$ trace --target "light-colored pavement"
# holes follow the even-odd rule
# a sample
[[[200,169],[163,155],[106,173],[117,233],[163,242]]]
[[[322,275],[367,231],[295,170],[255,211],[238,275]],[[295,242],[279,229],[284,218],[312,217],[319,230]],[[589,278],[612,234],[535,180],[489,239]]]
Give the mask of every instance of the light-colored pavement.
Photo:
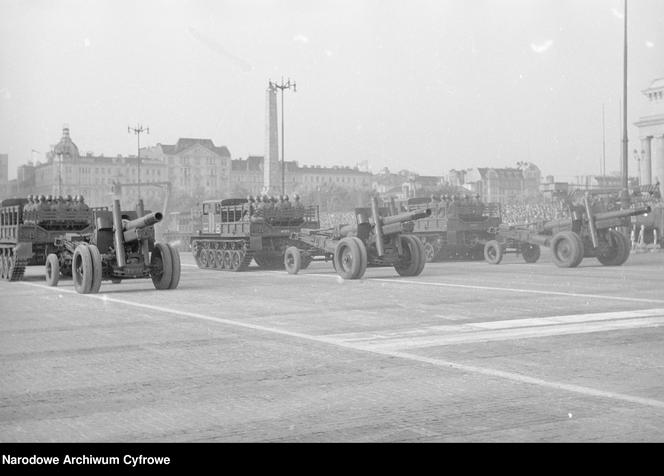
[[[0,284],[0,441],[617,441],[664,441],[664,253],[634,254],[623,267],[609,268],[587,258],[578,269],[558,269],[544,256],[537,264],[526,264],[510,255],[497,267],[481,262],[432,263],[417,278],[399,278],[391,268],[370,268],[362,281],[342,281],[327,263],[314,263],[298,276],[252,268],[243,274],[198,270],[188,254],[183,254],[183,273],[178,290],[156,292],[149,279],[102,285],[100,295],[77,295],[68,280],[55,289],[44,286],[42,268],[28,268],[24,282]]]

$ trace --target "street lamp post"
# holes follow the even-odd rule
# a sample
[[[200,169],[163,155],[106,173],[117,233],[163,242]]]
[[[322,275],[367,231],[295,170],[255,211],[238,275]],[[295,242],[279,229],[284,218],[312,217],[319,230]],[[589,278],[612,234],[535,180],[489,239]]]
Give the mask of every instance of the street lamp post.
[[[282,195],[285,195],[285,169],[284,146],[284,90],[292,88],[294,93],[296,90],[296,84],[294,81],[291,83],[290,77],[285,84],[282,77],[281,84],[273,83],[272,81],[268,81],[271,88],[277,88],[281,90],[281,124],[282,136],[281,145],[282,151],[281,155],[282,169]]]
[[[141,164],[140,153],[140,134],[144,132],[149,133],[149,127],[145,128],[141,125],[137,125],[137,126],[133,128],[130,125],[128,128],[128,133],[134,132],[137,136],[137,173],[138,171],[137,182],[138,205],[142,211],[142,205],[140,187],[141,181],[140,168]]]
[[[629,208],[629,193],[628,162],[628,144],[627,121],[627,56],[628,52],[627,43],[627,0],[624,0],[624,34],[623,57],[623,115],[622,120],[623,124],[622,139],[622,187],[621,208]]]

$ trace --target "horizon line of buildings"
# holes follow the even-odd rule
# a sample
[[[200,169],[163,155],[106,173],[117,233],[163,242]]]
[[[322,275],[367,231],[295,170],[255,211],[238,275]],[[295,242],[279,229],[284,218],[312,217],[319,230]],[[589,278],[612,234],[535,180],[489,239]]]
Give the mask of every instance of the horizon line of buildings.
[[[166,188],[172,193],[208,197],[241,197],[263,193],[280,194],[280,182],[268,190],[265,186],[265,161],[263,156],[233,159],[227,146],[216,146],[211,139],[180,138],[174,145],[160,144],[140,149],[140,159],[136,156],[107,156],[88,153],[81,155],[78,148],[71,138],[69,128],[64,126],[61,139],[46,156],[46,162],[28,163],[18,167],[16,179],[8,180],[8,156],[0,154],[0,197],[39,195],[83,195],[90,206],[107,206],[120,184],[124,200],[136,200],[138,196],[139,168],[141,195],[146,200],[162,197]],[[478,196],[486,202],[503,202],[522,197],[529,197],[575,188],[620,188],[620,176],[578,176],[573,183],[555,182],[553,176],[547,176],[543,182],[540,170],[534,163],[518,162],[516,167],[493,168],[480,167],[449,171],[447,175],[427,176],[404,170],[394,174],[386,168],[375,174],[357,167],[337,166],[300,165],[297,161],[285,161],[285,194],[325,190],[332,191],[336,188],[371,190],[401,198],[407,198],[449,187]],[[632,179],[633,186],[639,183],[636,179]]]

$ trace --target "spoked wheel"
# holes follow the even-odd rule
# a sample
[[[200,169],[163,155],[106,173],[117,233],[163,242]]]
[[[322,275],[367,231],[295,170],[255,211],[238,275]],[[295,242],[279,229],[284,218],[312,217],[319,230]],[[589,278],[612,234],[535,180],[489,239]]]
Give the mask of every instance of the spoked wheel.
[[[484,249],[484,255],[485,259],[489,264],[493,264],[497,265],[502,261],[503,255],[503,250],[499,242],[495,240],[491,240],[486,243]]]
[[[232,250],[231,253],[231,268],[229,268],[233,271],[237,271],[239,269],[242,262],[241,252],[237,250]]]
[[[362,265],[362,254],[357,242],[350,237],[346,237],[339,241],[335,249],[334,260],[335,269],[340,276],[345,279],[357,279],[361,276],[360,273]]]
[[[215,253],[215,268],[220,269],[224,269],[224,265],[223,252],[222,250],[216,250]]]
[[[605,266],[621,266],[629,258],[630,252],[630,243],[626,236],[615,230],[609,229],[606,238],[609,244],[605,252],[597,256],[598,261]]]
[[[300,251],[296,247],[292,246],[286,249],[284,257],[284,264],[286,269],[289,274],[297,274],[302,266],[302,257]]]
[[[91,292],[93,279],[93,269],[92,256],[88,246],[84,244],[80,244],[75,249],[72,261],[72,273],[74,288],[80,294],[87,294]]]
[[[401,235],[401,241],[404,255],[401,258],[399,263],[394,265],[396,271],[402,276],[418,276],[423,271],[426,261],[423,244],[419,239],[411,235]]]
[[[560,232],[554,236],[551,242],[552,258],[555,264],[559,267],[575,267],[579,265],[583,258],[584,254],[584,247],[581,238],[575,233],[571,231],[563,231],[565,232]]]
[[[198,254],[197,264],[198,263],[199,263],[199,267],[202,268],[207,268],[209,267],[208,262],[208,255],[207,250],[203,249],[201,249]]]
[[[425,243],[424,244],[424,253],[427,264],[433,261],[435,256],[435,249],[434,247],[431,243],[427,242]]]
[[[540,248],[537,244],[524,243],[521,247],[521,253],[526,263],[535,263],[540,258],[541,252]]]

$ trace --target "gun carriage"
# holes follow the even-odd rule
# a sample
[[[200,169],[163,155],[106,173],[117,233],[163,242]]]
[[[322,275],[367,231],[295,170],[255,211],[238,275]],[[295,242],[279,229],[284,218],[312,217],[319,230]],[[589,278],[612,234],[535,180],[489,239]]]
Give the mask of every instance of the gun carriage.
[[[521,254],[527,263],[534,263],[540,258],[540,246],[551,248],[553,262],[559,267],[577,267],[585,257],[595,257],[603,266],[620,266],[628,259],[631,248],[629,240],[619,229],[629,226],[631,217],[641,215],[650,212],[650,207],[639,207],[630,209],[596,212],[591,205],[587,194],[582,205],[570,205],[570,217],[532,225],[500,226],[494,240],[487,242],[484,248],[485,260],[491,264],[499,264],[506,253]]]
[[[190,240],[192,253],[199,268],[235,272],[246,270],[253,259],[260,268],[267,269],[278,269],[283,268],[285,250],[288,246],[291,234],[304,228],[319,228],[318,207],[295,204],[289,209],[262,208],[261,202],[257,205],[244,198],[228,199],[204,201],[202,209],[202,227]]]
[[[90,231],[85,233],[67,233],[55,238],[55,251],[47,256],[45,267],[47,285],[57,286],[61,270],[71,270],[75,290],[82,294],[99,292],[102,280],[108,280],[117,283],[127,279],[151,278],[156,289],[175,289],[179,284],[181,268],[180,258],[178,250],[168,244],[155,243],[154,225],[162,221],[162,213],[156,212],[144,214],[140,203],[137,211],[120,211],[120,201],[115,199],[112,210],[96,210],[93,215],[94,223]]]
[[[297,232],[290,235],[294,245],[287,249],[284,258],[285,269],[291,274],[296,274],[313,260],[331,260],[336,271],[343,279],[358,279],[363,276],[368,266],[393,266],[401,276],[417,276],[423,271],[426,261],[422,242],[412,234],[414,227],[414,221],[431,215],[431,209],[412,211],[390,216],[387,210],[378,208],[377,201],[374,196],[371,201],[371,208],[355,208],[356,223],[351,225],[341,225],[331,228]]]

